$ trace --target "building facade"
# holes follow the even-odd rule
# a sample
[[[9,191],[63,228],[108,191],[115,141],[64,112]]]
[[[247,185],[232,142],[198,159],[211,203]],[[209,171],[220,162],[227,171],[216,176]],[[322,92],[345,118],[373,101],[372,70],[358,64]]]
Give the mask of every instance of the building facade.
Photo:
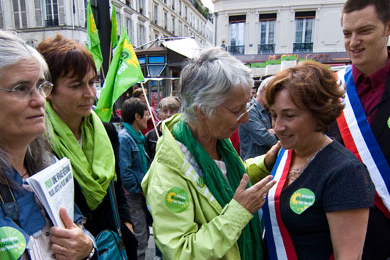
[[[341,24],[341,10],[345,0],[264,0],[260,1],[254,0],[239,1],[229,0],[213,0],[216,44],[225,46],[227,50],[244,62],[249,63],[264,62],[268,60],[277,59],[284,55],[294,55],[302,59],[313,59],[323,63],[332,64],[347,64],[349,60],[344,48]]]
[[[14,30],[19,33],[30,45],[35,46],[41,41],[46,38],[53,37],[56,33],[60,33],[66,37],[79,40],[81,42],[85,42],[86,38],[86,0],[0,0],[0,29]]]
[[[201,4],[200,0],[90,0],[96,24],[100,32],[103,27],[108,34],[111,27],[108,17],[112,10],[102,10],[102,8],[111,9],[110,6],[115,5],[118,27],[118,38],[122,29],[125,29],[137,53],[145,79],[149,78],[145,84],[149,92],[148,96],[155,108],[160,99],[177,91],[177,79],[180,74],[182,61],[186,58],[169,49],[160,46],[160,42],[155,39],[166,39],[180,37],[190,37],[202,46],[213,45],[214,41],[214,29],[207,9]],[[12,30],[16,32],[31,45],[35,47],[43,40],[54,36],[58,33],[69,39],[74,39],[82,43],[86,42],[87,35],[86,30],[87,0],[0,0],[0,29]],[[101,44],[104,58],[107,53],[105,60],[108,60],[108,47],[105,50],[101,38]],[[148,51],[154,47],[159,48],[158,50]],[[107,70],[108,62],[106,68],[101,69]]]
[[[157,38],[182,36],[195,38],[201,45],[209,45],[213,43],[214,32],[210,30],[210,20],[206,19],[208,12],[199,1],[195,0],[115,0],[111,2],[116,6],[119,33],[124,25],[134,46],[140,46]],[[31,45],[35,46],[41,41],[46,38],[53,37],[56,33],[60,33],[68,38],[75,39],[81,42],[85,42],[86,38],[86,18],[87,0],[0,0],[0,29],[14,30],[21,34],[24,39],[28,41]],[[91,4],[94,11],[95,18],[98,29],[100,26],[96,11],[99,0],[91,0]]]

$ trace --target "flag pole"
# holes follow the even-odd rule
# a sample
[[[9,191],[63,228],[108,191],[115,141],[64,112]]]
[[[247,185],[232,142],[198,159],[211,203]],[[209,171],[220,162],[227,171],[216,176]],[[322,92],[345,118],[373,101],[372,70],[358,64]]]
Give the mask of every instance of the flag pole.
[[[105,80],[105,74],[103,68],[103,66],[101,66],[100,71],[101,69],[103,80],[104,82]]]
[[[149,112],[151,116],[152,122],[158,139],[160,137],[158,132],[155,120],[153,116],[151,107],[148,100],[144,86],[142,82],[141,81],[141,86],[146,102]]]
[[[112,43],[110,40],[110,45],[109,58],[109,67],[111,63],[112,49]]]

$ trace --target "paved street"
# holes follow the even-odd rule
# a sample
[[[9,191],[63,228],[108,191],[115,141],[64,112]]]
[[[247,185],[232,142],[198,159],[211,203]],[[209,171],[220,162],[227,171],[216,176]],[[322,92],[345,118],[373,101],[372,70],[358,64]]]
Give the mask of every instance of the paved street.
[[[152,228],[150,228],[150,232],[151,234],[149,240],[148,248],[146,252],[146,258],[144,259],[149,260],[153,260],[153,259],[155,255],[155,245],[152,233]]]

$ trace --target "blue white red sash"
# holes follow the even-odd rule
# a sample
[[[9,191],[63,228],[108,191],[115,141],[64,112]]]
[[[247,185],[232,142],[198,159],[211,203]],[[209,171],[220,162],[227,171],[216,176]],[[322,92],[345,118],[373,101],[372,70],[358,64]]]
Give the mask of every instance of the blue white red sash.
[[[292,150],[286,151],[282,147],[271,174],[277,182],[268,193],[266,202],[262,209],[263,209],[263,217],[265,224],[267,244],[271,260],[282,260],[286,259],[291,260],[296,260],[297,258],[291,238],[286,228],[283,223],[280,210],[280,196],[286,181],[291,162],[292,154]]]
[[[346,88],[345,98],[341,101],[344,103],[345,107],[342,114],[337,120],[338,126],[345,145],[347,149],[354,153],[357,158],[366,165],[377,192],[375,203],[384,214],[389,217],[390,207],[390,168],[385,158],[366,118],[366,116],[357,94],[356,87],[352,75],[352,66],[345,68],[347,69],[338,72],[338,77]]]

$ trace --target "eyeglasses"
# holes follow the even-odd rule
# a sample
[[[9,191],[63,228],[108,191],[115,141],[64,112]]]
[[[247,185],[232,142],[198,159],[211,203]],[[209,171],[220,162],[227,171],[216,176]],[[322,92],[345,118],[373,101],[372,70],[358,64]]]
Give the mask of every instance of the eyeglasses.
[[[44,82],[40,84],[36,87],[30,87],[32,86],[24,83],[20,84],[19,84],[14,87],[10,89],[6,88],[0,88],[0,90],[6,91],[11,93],[16,97],[20,99],[26,99],[30,97],[33,93],[34,90],[37,90],[40,95],[45,98],[50,95],[53,87],[52,83],[48,81],[44,81]]]
[[[222,104],[220,105],[236,116],[238,118],[235,120],[239,121],[251,110],[253,109],[254,105],[255,104],[251,102],[249,108],[244,112],[240,114],[238,112],[234,112],[230,109],[224,105]]]

